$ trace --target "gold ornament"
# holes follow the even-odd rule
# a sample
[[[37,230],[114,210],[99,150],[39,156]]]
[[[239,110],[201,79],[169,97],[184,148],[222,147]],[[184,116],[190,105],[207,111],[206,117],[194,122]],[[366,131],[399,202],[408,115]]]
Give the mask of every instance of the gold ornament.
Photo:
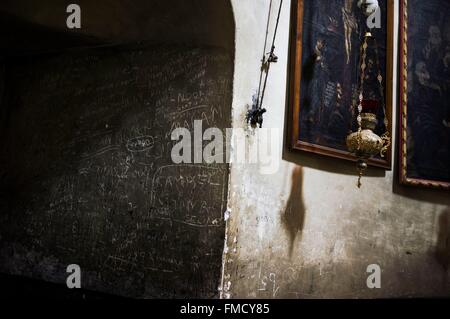
[[[385,133],[380,137],[374,131],[377,125],[377,117],[375,113],[363,112],[363,103],[364,99],[363,94],[363,90],[366,68],[367,66],[366,61],[368,44],[368,40],[372,38],[372,34],[368,32],[364,35],[364,40],[361,49],[361,61],[360,88],[359,101],[357,109],[358,113],[357,118],[358,130],[349,134],[346,139],[346,144],[349,151],[359,159],[357,163],[358,179],[357,187],[361,188],[361,178],[364,172],[367,168],[367,163],[370,158],[378,154],[383,158],[390,145],[390,139],[389,134],[387,131],[388,123],[384,101],[384,90],[382,84],[382,78],[379,63],[377,46],[375,47],[375,51],[378,69],[378,74],[377,78],[380,89],[381,102],[383,106],[384,116]]]

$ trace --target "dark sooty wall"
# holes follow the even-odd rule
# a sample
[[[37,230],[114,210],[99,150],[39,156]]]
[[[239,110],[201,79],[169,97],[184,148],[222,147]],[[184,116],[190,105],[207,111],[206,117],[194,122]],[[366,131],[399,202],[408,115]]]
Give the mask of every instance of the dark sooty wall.
[[[135,297],[216,297],[219,284],[224,235],[223,213],[226,208],[228,164],[193,164],[173,165],[170,155],[173,144],[170,135],[175,126],[188,127],[192,132],[194,119],[203,119],[203,127],[230,128],[231,102],[232,60],[221,49],[165,46],[164,47],[112,48],[93,51],[24,57],[9,59],[6,68],[6,93],[1,113],[0,202],[0,271],[65,284],[67,264],[79,264],[82,271],[82,288]]]

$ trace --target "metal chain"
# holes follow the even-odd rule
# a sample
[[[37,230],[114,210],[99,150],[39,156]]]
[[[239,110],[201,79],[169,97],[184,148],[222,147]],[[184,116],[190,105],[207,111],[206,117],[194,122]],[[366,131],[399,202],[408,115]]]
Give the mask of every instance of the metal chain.
[[[379,55],[378,46],[376,38],[374,38],[375,48],[376,61],[378,73],[377,78],[379,85],[380,94],[382,106],[383,107],[384,119],[385,130],[387,131],[388,129],[388,124],[389,124],[386,111],[386,104],[385,102],[384,93],[383,78],[381,72],[381,68],[379,59]]]
[[[382,148],[380,152],[380,156],[383,157],[391,144],[390,134],[389,131],[388,126],[389,128],[389,122],[386,110],[386,106],[384,93],[383,78],[381,72],[381,68],[379,58],[378,44],[377,43],[376,38],[374,38],[375,49],[376,61],[378,72],[377,81],[378,79],[381,100],[384,116],[384,121],[385,131],[382,135],[381,137],[384,142],[383,148]]]
[[[363,45],[361,47],[361,64],[360,69],[361,67],[360,82],[360,91],[359,95],[358,114],[357,118],[358,128],[358,150],[360,150],[362,137],[361,135],[362,129],[362,119],[361,115],[362,111],[363,91],[364,87],[364,81],[366,65],[366,61],[368,44],[368,38],[367,34],[366,34]]]
[[[367,33],[364,38],[364,41],[360,51],[361,57],[361,64],[360,69],[361,67],[360,80],[360,88],[358,110],[358,114],[357,118],[358,128],[357,142],[358,142],[357,149],[359,152],[361,148],[362,138],[362,115],[361,117],[362,110],[363,92],[364,86],[365,70],[367,66],[366,63],[368,43],[368,39],[369,37]],[[363,174],[364,168],[358,167],[358,179],[357,184],[358,188],[361,187],[361,179]]]

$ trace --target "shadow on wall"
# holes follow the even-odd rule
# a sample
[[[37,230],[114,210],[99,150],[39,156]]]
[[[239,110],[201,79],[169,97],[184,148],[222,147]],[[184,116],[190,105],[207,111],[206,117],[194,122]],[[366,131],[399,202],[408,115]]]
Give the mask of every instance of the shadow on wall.
[[[395,149],[394,173],[394,177],[392,183],[392,190],[394,194],[411,199],[416,200],[423,202],[427,202],[435,204],[450,206],[450,198],[449,194],[447,190],[435,189],[420,187],[404,185],[400,184],[398,175],[400,171],[399,164],[399,151],[397,146]],[[399,145],[399,136],[397,136],[395,145]]]
[[[290,150],[286,145],[283,149],[283,160],[296,164],[322,171],[345,175],[353,175],[357,177],[356,163],[351,161],[307,152],[305,151]],[[385,169],[371,166],[365,171],[365,176],[370,177],[385,177],[386,173]]]
[[[435,250],[435,257],[437,261],[443,268],[445,272],[447,272],[450,264],[450,208],[447,208],[440,214],[438,222],[438,235],[437,242]]]
[[[393,180],[393,193],[400,196],[416,200],[418,201],[431,203],[441,205],[445,205],[450,206],[450,197],[448,191],[444,190],[436,189],[429,189],[422,187],[411,186],[401,185],[396,174]],[[397,168],[394,172],[398,172]]]
[[[286,229],[288,233],[289,239],[289,257],[291,257],[297,235],[301,239],[303,229],[304,225],[305,213],[305,207],[303,199],[303,168],[300,166],[296,166],[292,173],[292,184],[289,197],[286,206],[284,213],[282,216],[282,222]]]

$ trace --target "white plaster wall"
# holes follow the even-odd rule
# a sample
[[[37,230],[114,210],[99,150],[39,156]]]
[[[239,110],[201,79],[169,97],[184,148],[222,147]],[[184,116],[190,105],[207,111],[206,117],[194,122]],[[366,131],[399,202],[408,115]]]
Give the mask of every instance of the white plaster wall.
[[[354,164],[310,154],[285,152],[280,148],[276,155],[281,162],[276,174],[262,175],[257,165],[231,165],[229,207],[231,213],[227,228],[227,246],[224,257],[222,297],[227,298],[256,297],[260,298],[365,297],[450,296],[450,282],[443,261],[437,257],[438,236],[448,236],[438,218],[450,215],[450,196],[446,193],[432,190],[403,188],[397,184],[397,170],[386,172],[376,169],[363,179],[363,188],[357,189]],[[260,62],[263,48],[269,0],[232,0],[236,26],[236,42],[233,105],[233,128],[246,127],[244,117],[258,84]],[[286,89],[290,10],[290,0],[284,0],[275,48],[280,62],[272,65],[264,103],[268,110],[264,118],[264,127],[280,129],[279,144],[283,145],[283,132],[285,123]],[[294,181],[298,180],[291,197],[305,212],[290,218],[291,222],[303,217],[303,228],[297,225],[291,254],[289,250],[292,226],[282,221]],[[370,264],[380,264],[382,271],[382,289],[368,289],[366,285],[366,267]],[[395,2],[394,70],[397,70],[398,1]],[[273,0],[272,15],[269,40],[273,31],[279,0]],[[256,144],[254,132],[248,131],[248,144]],[[395,119],[397,106],[396,90],[394,90],[393,104]],[[393,87],[397,89],[397,76],[393,77]]]

